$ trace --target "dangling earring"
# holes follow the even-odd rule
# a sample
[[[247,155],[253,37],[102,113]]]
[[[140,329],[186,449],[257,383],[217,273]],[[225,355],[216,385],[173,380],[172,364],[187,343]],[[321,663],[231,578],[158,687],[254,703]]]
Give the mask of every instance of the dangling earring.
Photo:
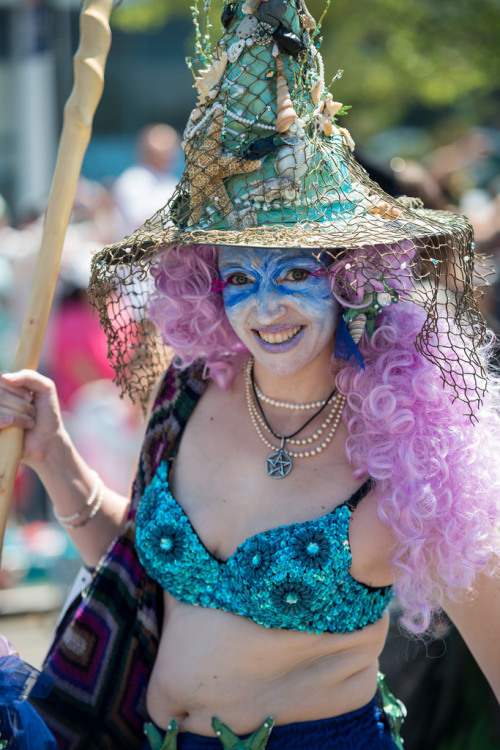
[[[399,301],[399,294],[389,286],[383,277],[379,280],[384,286],[384,292],[368,292],[363,299],[362,307],[357,309],[353,308],[345,308],[340,318],[337,333],[334,356],[365,369],[364,358],[359,350],[358,345],[364,333],[370,339],[375,330],[376,318],[383,308]]]
[[[353,340],[356,345],[358,344],[362,336],[365,331],[367,320],[366,314],[362,313],[358,313],[347,322],[347,327],[350,334]]]

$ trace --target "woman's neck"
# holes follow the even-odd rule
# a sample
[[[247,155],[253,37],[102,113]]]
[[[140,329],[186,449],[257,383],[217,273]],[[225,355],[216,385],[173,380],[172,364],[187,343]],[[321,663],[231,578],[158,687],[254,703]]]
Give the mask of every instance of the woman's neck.
[[[254,361],[254,375],[255,381],[261,391],[269,398],[296,403],[305,403],[327,399],[334,386],[335,375],[331,369],[331,352],[327,351],[322,353],[305,367],[298,372],[288,376],[277,375],[264,368],[259,362]]]

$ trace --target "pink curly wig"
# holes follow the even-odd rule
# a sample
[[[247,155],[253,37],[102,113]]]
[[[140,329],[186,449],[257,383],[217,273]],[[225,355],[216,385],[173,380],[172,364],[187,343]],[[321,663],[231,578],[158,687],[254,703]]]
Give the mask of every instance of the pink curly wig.
[[[223,389],[231,382],[234,372],[234,359],[237,355],[247,351],[234,332],[225,315],[222,294],[211,292],[212,283],[218,278],[217,247],[208,245],[172,247],[162,254],[152,272],[155,279],[156,294],[152,298],[149,308],[151,318],[161,331],[164,340],[177,354],[176,364],[183,369],[200,360],[205,363],[205,376],[213,378]]]
[[[343,368],[338,375],[338,388],[348,396],[344,417],[348,427],[347,454],[356,476],[362,478],[368,473],[376,480],[380,519],[392,528],[397,540],[397,547],[392,562],[398,572],[395,588],[404,611],[403,624],[414,633],[428,629],[432,613],[446,595],[454,600],[460,597],[460,590],[472,589],[476,573],[483,571],[492,572],[491,564],[498,565],[498,525],[500,521],[500,470],[498,456],[500,444],[499,391],[497,379],[492,377],[489,391],[474,424],[464,412],[464,403],[452,398],[437,368],[415,349],[414,343],[423,323],[423,312],[413,304],[394,305],[379,316],[379,325],[369,342],[362,347],[367,369],[359,372],[350,367]],[[484,354],[492,349],[491,341]]]
[[[498,379],[493,378],[475,424],[465,415],[463,402],[453,399],[438,370],[415,347],[415,339],[422,327],[424,312],[411,303],[400,303],[384,310],[377,318],[378,327],[371,339],[360,344],[366,367],[361,371],[346,365],[337,376],[337,387],[348,397],[344,414],[349,433],[346,450],[356,478],[362,479],[369,473],[376,481],[380,519],[391,527],[398,542],[392,561],[397,573],[396,591],[404,611],[402,622],[412,633],[424,632],[429,626],[433,611],[446,596],[456,599],[473,588],[475,575],[483,570],[490,573],[498,563],[498,525],[500,521],[500,468],[498,458],[500,439],[500,401]],[[226,319],[221,293],[211,291],[218,275],[216,246],[173,247],[162,254],[154,271],[156,292],[150,306],[151,317],[161,330],[166,343],[177,352],[176,366],[186,368],[198,359],[205,363],[205,376],[213,379],[223,388],[228,386],[235,372],[235,362],[246,351]],[[493,346],[491,340],[482,354],[486,359]],[[401,254],[412,252],[404,247]]]

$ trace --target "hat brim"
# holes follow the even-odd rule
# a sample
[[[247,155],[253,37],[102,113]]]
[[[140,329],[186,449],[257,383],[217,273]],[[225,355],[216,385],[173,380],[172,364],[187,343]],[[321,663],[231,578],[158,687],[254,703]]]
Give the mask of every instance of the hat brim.
[[[371,215],[369,227],[362,215],[356,223],[351,219],[343,224],[337,219],[335,223],[319,222],[304,222],[296,224],[253,227],[242,230],[181,230],[172,225],[162,230],[156,226],[153,231],[148,231],[147,226],[119,242],[106,247],[97,255],[96,261],[111,265],[134,262],[154,262],[154,257],[161,248],[186,245],[221,245],[239,247],[266,248],[273,247],[277,248],[290,247],[301,249],[327,249],[340,252],[355,248],[377,245],[393,245],[410,241],[421,251],[446,246],[455,246],[457,233],[471,243],[473,231],[467,217],[457,214],[420,208],[406,211],[404,218],[388,221]]]

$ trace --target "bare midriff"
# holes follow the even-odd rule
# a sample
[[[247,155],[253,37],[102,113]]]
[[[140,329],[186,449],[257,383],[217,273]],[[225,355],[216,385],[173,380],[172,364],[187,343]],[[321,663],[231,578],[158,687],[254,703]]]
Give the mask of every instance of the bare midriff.
[[[212,737],[211,720],[215,715],[239,735],[253,732],[269,716],[273,716],[278,724],[314,720],[339,715],[366,705],[375,695],[379,655],[383,647],[388,628],[388,615],[361,630],[346,634],[312,634],[296,631],[264,628],[240,616],[221,611],[184,604],[165,593],[165,612],[158,654],[148,688],[147,705],[150,716],[160,727],[166,728],[172,718],[178,722],[180,730]]]

